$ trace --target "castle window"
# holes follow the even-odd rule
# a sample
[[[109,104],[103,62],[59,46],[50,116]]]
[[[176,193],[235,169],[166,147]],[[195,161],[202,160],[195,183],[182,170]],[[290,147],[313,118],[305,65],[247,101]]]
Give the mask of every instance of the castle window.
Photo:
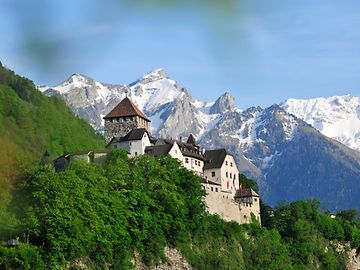
[[[212,177],[215,177],[215,171],[212,171]]]
[[[231,161],[230,166],[233,167],[233,163]]]
[[[226,172],[226,176],[228,179],[228,172]]]
[[[189,159],[187,158],[185,158],[185,163],[189,163]]]
[[[230,171],[230,178],[232,178],[232,173]]]
[[[215,188],[215,191],[218,192],[218,188]]]
[[[213,191],[213,187],[211,187],[211,191]]]
[[[135,152],[135,156],[139,155],[137,154],[139,153]]]
[[[257,198],[254,198],[254,201],[257,202]]]
[[[236,180],[236,174],[234,174],[234,180]]]
[[[228,165],[228,161],[227,162],[226,160],[225,165]]]
[[[196,159],[195,161],[195,165],[197,165],[198,164]]]

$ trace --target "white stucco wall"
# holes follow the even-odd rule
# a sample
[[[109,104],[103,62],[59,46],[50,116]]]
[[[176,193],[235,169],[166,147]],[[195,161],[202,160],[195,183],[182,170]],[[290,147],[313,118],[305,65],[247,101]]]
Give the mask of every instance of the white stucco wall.
[[[145,147],[147,146],[151,146],[151,143],[149,137],[147,133],[144,133],[144,135],[142,139],[140,140],[136,140],[120,142],[112,143],[110,147],[113,149],[117,148],[121,148],[130,153],[131,158],[132,157],[140,155],[143,155],[145,152]]]
[[[231,155],[227,155],[221,167],[221,173],[222,183],[221,181],[222,190],[230,191],[234,196],[235,194],[235,190],[239,188],[239,171],[237,167],[236,163],[234,159]]]
[[[203,177],[203,168],[204,164],[203,160],[188,156],[184,156],[182,162],[185,168],[188,168],[186,169],[196,172],[194,173],[200,176]]]
[[[177,143],[175,142],[170,150],[168,154],[173,158],[174,158],[178,159],[182,164],[184,159],[184,158],[180,149]]]
[[[231,155],[227,155],[224,160],[223,164],[220,168],[216,168],[204,170],[204,177],[207,179],[217,183],[221,184],[221,189],[224,191],[229,191],[234,195],[235,195],[235,191],[239,188],[239,171],[236,163],[234,159]],[[213,173],[215,173],[215,176],[213,176]]]

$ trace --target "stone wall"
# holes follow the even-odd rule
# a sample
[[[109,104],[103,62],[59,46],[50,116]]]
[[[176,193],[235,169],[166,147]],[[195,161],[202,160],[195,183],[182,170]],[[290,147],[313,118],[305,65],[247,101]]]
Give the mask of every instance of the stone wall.
[[[253,213],[260,223],[260,212],[259,201],[255,204],[247,205],[242,203],[238,203],[234,201],[232,192],[222,191],[221,190],[220,186],[216,185],[206,184],[202,184],[208,195],[204,198],[209,212],[213,214],[218,214],[222,218],[227,221],[235,221],[241,224],[247,223],[251,223],[251,213]]]
[[[150,131],[150,126],[149,122],[140,117],[136,116],[133,116],[129,117],[123,117],[107,119],[105,121],[105,140],[107,144],[113,137],[123,137],[133,129],[138,128],[146,128],[149,133]]]

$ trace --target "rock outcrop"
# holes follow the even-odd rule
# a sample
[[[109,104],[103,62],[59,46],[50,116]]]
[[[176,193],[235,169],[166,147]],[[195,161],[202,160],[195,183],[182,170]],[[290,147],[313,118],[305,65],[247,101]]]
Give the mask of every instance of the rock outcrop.
[[[135,254],[135,270],[192,270],[192,268],[183,255],[175,248],[173,248],[165,247],[164,253],[168,260],[167,262],[162,263],[152,266],[149,268],[144,265],[141,261],[139,254]]]
[[[227,111],[234,111],[235,107],[234,98],[231,93],[227,92],[226,92],[216,100],[216,102],[210,107],[210,111],[209,109],[210,114],[214,114],[223,113]]]

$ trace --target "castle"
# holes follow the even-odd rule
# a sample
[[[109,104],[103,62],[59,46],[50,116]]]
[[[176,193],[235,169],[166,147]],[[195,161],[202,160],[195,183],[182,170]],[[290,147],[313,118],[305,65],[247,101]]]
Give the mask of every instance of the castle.
[[[242,224],[251,222],[252,214],[260,223],[260,198],[258,194],[250,188],[242,188],[239,184],[239,171],[234,157],[224,149],[208,150],[202,149],[192,134],[185,141],[181,137],[177,140],[169,139],[155,139],[151,137],[150,130],[150,121],[127,96],[119,104],[104,117],[105,125],[105,138],[108,149],[123,148],[132,157],[145,154],[157,157],[168,155],[179,160],[184,167],[192,171],[202,179],[202,187],[207,193],[205,200],[209,212],[216,214],[228,221],[235,221]]]

